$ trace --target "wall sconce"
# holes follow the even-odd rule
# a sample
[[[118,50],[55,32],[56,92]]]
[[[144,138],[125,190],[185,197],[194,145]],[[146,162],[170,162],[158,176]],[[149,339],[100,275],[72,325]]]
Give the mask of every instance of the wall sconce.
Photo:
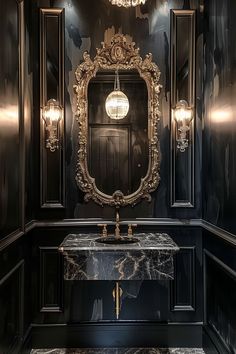
[[[177,149],[181,151],[179,152],[184,152],[188,146],[189,142],[188,133],[190,129],[190,124],[193,118],[193,112],[192,108],[188,106],[187,102],[184,100],[180,100],[177,104],[174,110],[174,118],[176,122],[177,126],[177,140],[176,138],[177,144]]]
[[[55,152],[59,147],[59,123],[62,118],[62,109],[59,105],[57,101],[55,99],[52,99],[48,100],[47,105],[43,107],[42,112],[42,117],[44,121],[45,125],[45,129],[47,134],[46,143],[46,148],[50,149],[51,152]]]

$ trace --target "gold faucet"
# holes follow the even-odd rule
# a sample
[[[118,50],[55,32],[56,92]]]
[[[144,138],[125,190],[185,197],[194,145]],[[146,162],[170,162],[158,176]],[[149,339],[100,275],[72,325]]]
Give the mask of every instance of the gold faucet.
[[[115,230],[115,239],[121,239],[120,224],[120,218],[118,210],[116,210]],[[106,238],[108,235],[107,224],[97,224],[97,226],[102,227],[102,232],[101,237]],[[132,238],[133,234],[133,227],[137,227],[137,224],[128,224],[128,230],[127,234],[129,238]]]
[[[116,219],[115,234],[115,238],[118,239],[120,238],[120,231],[119,220],[120,220],[119,216],[119,212],[117,210],[116,212]]]

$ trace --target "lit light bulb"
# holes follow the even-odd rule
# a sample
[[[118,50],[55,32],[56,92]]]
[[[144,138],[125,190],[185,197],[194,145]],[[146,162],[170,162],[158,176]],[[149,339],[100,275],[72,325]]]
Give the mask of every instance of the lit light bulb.
[[[186,101],[184,100],[180,100],[177,104],[175,110],[175,121],[176,119],[177,123],[188,124],[190,123],[193,117],[192,114],[192,109],[188,107],[188,105]]]
[[[188,106],[187,102],[184,100],[180,100],[177,104],[174,113],[174,117],[176,121],[177,127],[177,149],[181,151],[179,152],[184,152],[188,146],[189,144],[188,133],[190,129],[190,124],[193,118],[193,113],[192,108]]]
[[[52,124],[54,122],[58,122],[61,118],[61,109],[57,103],[58,102],[54,99],[50,99],[47,103],[43,110],[43,116],[44,120],[47,120],[48,124],[51,120]]]
[[[117,120],[125,118],[128,113],[129,109],[129,101],[127,97],[120,89],[120,85],[118,71],[116,71],[114,87],[114,89],[107,97],[105,103],[105,107],[107,115],[112,119],[113,119]]]
[[[59,123],[62,118],[62,108],[60,107],[55,99],[50,99],[47,103],[47,105],[43,107],[42,112],[42,117],[45,123],[45,129],[47,133],[46,144],[46,148],[50,149],[51,152],[55,152],[59,147]]]
[[[127,97],[122,91],[118,90],[113,90],[108,96],[105,103],[105,108],[108,115],[111,119],[115,119],[117,120],[125,118],[129,110],[129,101]]]

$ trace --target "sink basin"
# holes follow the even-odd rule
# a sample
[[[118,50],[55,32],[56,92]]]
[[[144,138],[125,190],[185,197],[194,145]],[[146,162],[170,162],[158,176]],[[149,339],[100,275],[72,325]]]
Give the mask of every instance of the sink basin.
[[[71,234],[67,236],[59,247],[64,257],[64,280],[113,280],[117,281],[122,280],[171,280],[174,276],[174,264],[173,257],[175,253],[179,251],[179,247],[175,243],[169,235],[160,233],[138,233],[133,237],[123,236],[117,240],[114,235],[102,238],[99,234],[88,234]]]
[[[139,242],[139,239],[133,237],[121,236],[120,238],[116,238],[113,236],[110,236],[106,237],[101,237],[95,240],[95,242],[101,243],[104,244],[116,245],[123,244],[133,244]]]

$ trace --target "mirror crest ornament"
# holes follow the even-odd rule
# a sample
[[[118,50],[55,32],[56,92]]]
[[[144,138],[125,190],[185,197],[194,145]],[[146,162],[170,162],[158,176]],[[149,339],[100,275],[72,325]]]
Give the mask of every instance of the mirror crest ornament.
[[[84,61],[78,66],[75,74],[77,83],[74,85],[77,101],[75,117],[79,125],[78,146],[78,155],[76,177],[76,181],[79,187],[85,194],[84,199],[87,201],[92,200],[101,205],[109,205],[117,208],[129,205],[133,206],[143,199],[151,201],[151,193],[157,188],[160,180],[159,171],[160,158],[159,153],[158,123],[160,118],[159,103],[159,95],[161,87],[159,83],[160,75],[160,71],[158,67],[152,60],[152,54],[148,53],[144,59],[139,55],[139,48],[135,48],[135,42],[129,42],[123,34],[116,34],[112,38],[110,43],[102,43],[101,48],[97,48],[97,53],[93,61],[87,51],[83,55]],[[136,69],[146,83],[148,92],[148,140],[149,160],[147,173],[145,177],[141,179],[139,187],[136,191],[129,195],[125,195],[119,190],[114,191],[112,195],[105,194],[97,188],[95,179],[89,174],[87,159],[88,129],[88,86],[90,81],[96,74],[99,69],[115,71],[116,70],[131,70]]]

